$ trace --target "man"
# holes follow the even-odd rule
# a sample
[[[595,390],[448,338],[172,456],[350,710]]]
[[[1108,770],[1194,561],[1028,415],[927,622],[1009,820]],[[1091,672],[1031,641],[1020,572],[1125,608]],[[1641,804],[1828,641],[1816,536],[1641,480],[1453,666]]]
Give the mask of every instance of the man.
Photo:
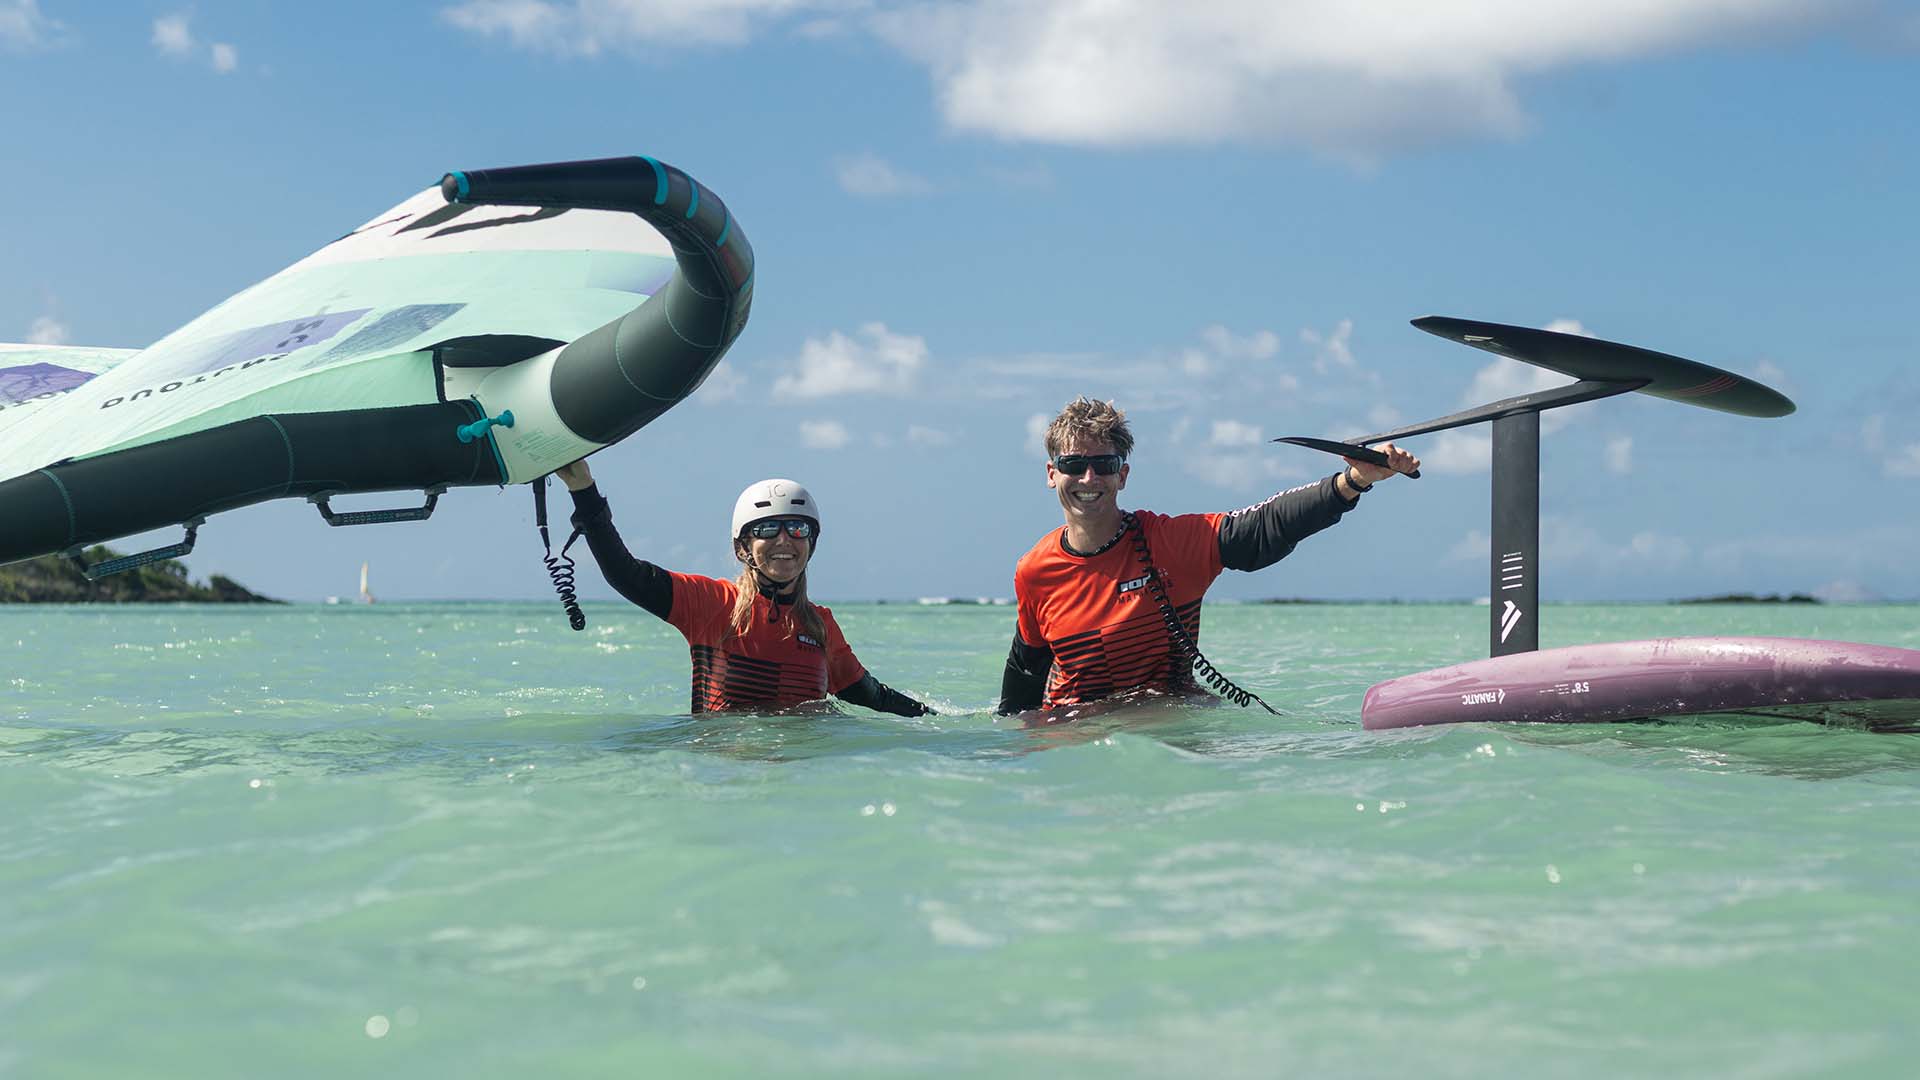
[[[1047,484],[1055,490],[1065,515],[1065,529],[1045,535],[1018,563],[1015,575],[1018,621],[1003,680],[1000,714],[1088,702],[1134,689],[1191,689],[1197,650],[1202,595],[1224,568],[1257,571],[1287,556],[1301,540],[1337,522],[1381,478],[1418,469],[1418,459],[1390,443],[1380,447],[1390,465],[1377,466],[1349,459],[1341,473],[1276,495],[1255,506],[1225,514],[1166,515],[1121,511],[1116,499],[1127,483],[1133,439],[1123,413],[1111,404],[1079,398],[1067,405],[1046,430]]]

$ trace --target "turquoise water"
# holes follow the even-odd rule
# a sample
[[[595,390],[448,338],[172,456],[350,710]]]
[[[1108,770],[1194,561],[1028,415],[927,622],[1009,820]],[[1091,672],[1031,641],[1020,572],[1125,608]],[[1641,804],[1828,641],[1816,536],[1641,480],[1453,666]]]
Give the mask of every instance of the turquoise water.
[[[555,604],[276,608],[0,608],[0,1077],[647,1075],[660,1076],[1322,1076],[1910,1075],[1920,931],[1920,737],[1731,723],[1361,732],[1358,705],[1370,682],[1483,655],[1485,609],[1465,606],[1209,606],[1207,653],[1286,715],[1221,706],[1139,707],[1088,723],[1027,732],[990,716],[1012,623],[1009,608],[837,606],[852,644],[879,678],[937,701],[943,715],[909,721],[870,714],[686,719],[687,655],[676,633],[635,608],[588,605],[589,630],[573,634]],[[1920,648],[1920,607],[1548,607],[1544,645],[1711,632],[1826,637]]]

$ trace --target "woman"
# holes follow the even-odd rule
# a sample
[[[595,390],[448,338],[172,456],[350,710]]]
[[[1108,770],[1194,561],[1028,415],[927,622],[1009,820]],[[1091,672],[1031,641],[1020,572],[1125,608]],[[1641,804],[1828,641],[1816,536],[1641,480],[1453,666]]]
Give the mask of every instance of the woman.
[[[631,556],[612,524],[609,509],[584,460],[556,471],[574,498],[573,527],[585,537],[607,581],[623,596],[679,629],[689,642],[692,664],[692,710],[696,712],[751,708],[782,709],[831,695],[854,704],[903,716],[927,715],[931,708],[876,681],[855,658],[829,610],[809,601],[804,574],[820,534],[820,514],[809,492],[794,481],[773,478],[749,486],[736,502],[732,521],[733,549],[744,570],[735,582],[670,572]]]

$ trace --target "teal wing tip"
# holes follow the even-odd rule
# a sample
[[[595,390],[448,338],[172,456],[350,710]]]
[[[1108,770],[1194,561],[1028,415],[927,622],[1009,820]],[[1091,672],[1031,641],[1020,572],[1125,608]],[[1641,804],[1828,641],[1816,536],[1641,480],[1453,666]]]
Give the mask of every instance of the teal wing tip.
[[[467,175],[460,171],[453,171],[444,175],[439,187],[444,199],[449,203],[463,202],[470,193],[471,188]]]

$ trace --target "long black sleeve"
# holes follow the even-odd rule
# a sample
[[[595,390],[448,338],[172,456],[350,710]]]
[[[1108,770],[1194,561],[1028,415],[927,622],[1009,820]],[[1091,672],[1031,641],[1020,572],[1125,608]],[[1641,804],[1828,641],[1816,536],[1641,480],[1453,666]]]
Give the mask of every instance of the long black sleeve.
[[[922,703],[881,683],[868,672],[851,685],[841,690],[835,691],[834,696],[855,705],[900,716],[911,717],[931,714],[934,710]]]
[[[572,526],[584,536],[606,581],[623,596],[663,620],[668,618],[672,605],[672,579],[668,573],[655,565],[632,556],[612,524],[609,504],[593,485],[572,493],[575,509],[571,517]]]
[[[1233,570],[1250,571],[1266,568],[1291,553],[1301,540],[1338,522],[1355,504],[1343,499],[1336,488],[1336,477],[1331,477],[1277,494],[1260,504],[1230,513],[1221,522],[1218,542],[1223,565]]]
[[[1001,698],[996,710],[999,715],[1008,715],[1037,708],[1042,704],[1047,674],[1052,665],[1053,653],[1049,648],[1026,644],[1016,631],[1003,675]]]

